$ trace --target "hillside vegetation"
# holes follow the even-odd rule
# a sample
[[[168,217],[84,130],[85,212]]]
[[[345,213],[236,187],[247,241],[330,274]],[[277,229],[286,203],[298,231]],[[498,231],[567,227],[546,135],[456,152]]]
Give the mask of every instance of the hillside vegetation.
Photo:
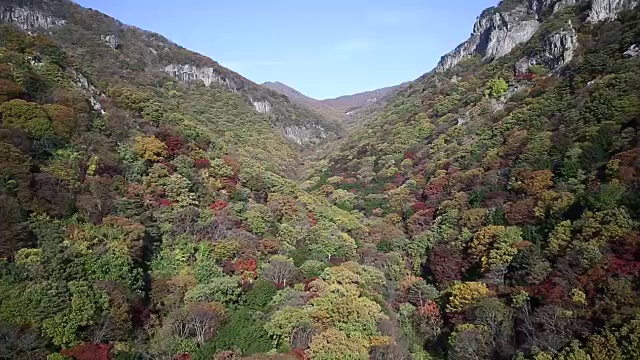
[[[540,24],[532,37],[500,56],[448,54],[442,65],[399,90],[384,106],[369,109],[358,128],[317,158],[303,183],[296,180],[303,151],[332,141],[342,129],[324,117],[154,34],[135,29],[66,1],[15,1],[0,10],[4,23],[0,29],[0,359],[204,359],[430,360],[445,359],[623,360],[640,358],[640,58],[632,51],[640,42],[640,9],[621,11],[605,21],[593,21],[596,7],[587,2],[551,10],[550,1],[504,1],[478,19],[511,19],[513,12],[535,18]]]
[[[639,209],[639,182],[640,158],[638,130],[640,111],[639,59],[622,55],[640,39],[639,11],[622,13],[617,21],[595,24],[584,23],[586,9],[572,6],[551,16],[534,38],[500,59],[484,62],[474,55],[449,70],[425,75],[395,97],[377,118],[347,139],[346,144],[324,162],[305,184],[309,190],[319,192],[342,208],[356,209],[377,222],[362,245],[362,264],[397,264],[392,303],[407,339],[423,346],[434,356],[462,359],[529,357],[548,359],[637,358],[638,311]],[[568,22],[575,25],[580,45],[572,61],[554,72],[539,64],[525,72],[514,74],[514,65],[523,57],[533,58],[540,50],[545,38]]]

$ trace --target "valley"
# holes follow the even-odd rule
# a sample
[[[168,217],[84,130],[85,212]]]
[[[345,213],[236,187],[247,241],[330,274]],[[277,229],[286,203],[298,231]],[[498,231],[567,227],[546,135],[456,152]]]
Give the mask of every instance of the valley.
[[[210,58],[187,49],[158,34],[132,26],[68,0],[3,0],[0,4],[0,359],[319,360],[640,359],[640,2],[632,0],[505,0],[479,14],[470,37],[417,79],[396,86],[325,100],[314,99],[278,81],[257,84]]]

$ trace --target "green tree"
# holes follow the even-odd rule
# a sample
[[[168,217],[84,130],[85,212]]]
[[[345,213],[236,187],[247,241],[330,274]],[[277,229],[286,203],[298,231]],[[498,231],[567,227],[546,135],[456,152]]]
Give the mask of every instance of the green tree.
[[[376,325],[376,321],[382,317],[380,305],[364,297],[359,296],[359,292],[352,286],[329,285],[326,292],[321,296],[316,298],[311,301],[312,308],[311,315],[315,322],[322,324],[326,327],[334,327],[348,334],[368,336],[374,336],[377,332]]]
[[[69,282],[68,285],[71,296],[71,302],[69,308],[43,321],[42,326],[42,330],[44,334],[52,338],[53,343],[59,346],[72,347],[80,343],[79,332],[80,328],[94,324],[100,314],[108,308],[108,298],[102,291],[97,291],[85,282]]]
[[[322,360],[365,360],[369,359],[368,346],[367,341],[360,337],[350,337],[346,334],[336,329],[329,328],[325,331],[313,337],[309,351],[313,359]]]
[[[308,309],[293,307],[284,307],[273,314],[270,319],[265,325],[265,329],[273,339],[274,345],[274,349],[288,342],[294,329],[306,325],[312,325],[312,320]]]
[[[185,293],[185,301],[189,301],[210,302],[215,301],[230,306],[237,304],[241,301],[242,291],[239,285],[240,281],[240,277],[231,277],[226,276],[222,277],[214,278],[205,284],[199,284]]]
[[[508,89],[508,84],[504,79],[500,78],[496,78],[489,80],[484,91],[485,96],[489,97],[496,98],[500,97],[505,94]]]
[[[310,250],[329,259],[333,257],[350,258],[355,254],[356,247],[355,240],[347,234],[339,231],[334,224],[324,222],[321,224],[319,223],[313,230],[311,242],[309,245]]]

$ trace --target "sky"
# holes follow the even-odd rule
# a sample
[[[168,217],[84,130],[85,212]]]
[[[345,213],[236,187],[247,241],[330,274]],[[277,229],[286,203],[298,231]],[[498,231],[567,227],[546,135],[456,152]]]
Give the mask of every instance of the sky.
[[[258,83],[269,81],[280,81],[315,99],[331,98],[399,84],[416,78],[432,69],[443,55],[468,38],[478,15],[487,7],[496,5],[497,0],[269,0],[265,1],[247,0],[75,0],[80,5],[98,10],[128,24],[159,33],[181,46],[210,57],[221,64]]]

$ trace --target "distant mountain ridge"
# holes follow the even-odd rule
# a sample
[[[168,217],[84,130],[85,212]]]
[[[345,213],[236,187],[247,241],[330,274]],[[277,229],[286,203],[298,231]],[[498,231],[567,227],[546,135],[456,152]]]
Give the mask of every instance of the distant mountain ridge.
[[[306,106],[319,113],[324,115],[330,119],[337,120],[342,120],[344,113],[323,103],[319,100],[310,97],[303,94],[297,90],[283,83],[277,81],[275,82],[266,82],[261,84],[262,86],[277,92],[286,96],[291,100],[295,102]]]
[[[397,85],[350,95],[346,95],[335,98],[321,100],[322,103],[330,107],[341,111],[346,114],[359,110],[375,103],[387,95],[393,93],[407,83],[402,83],[404,84]]]
[[[335,98],[320,100],[314,99],[283,83],[275,81],[262,83],[261,86],[268,88],[286,96],[294,102],[305,106],[321,114],[330,119],[339,120],[353,123],[353,117],[362,110],[369,108],[375,104],[379,104],[383,99],[387,99],[398,90],[410,83],[408,82],[398,85],[350,95],[345,95]]]

